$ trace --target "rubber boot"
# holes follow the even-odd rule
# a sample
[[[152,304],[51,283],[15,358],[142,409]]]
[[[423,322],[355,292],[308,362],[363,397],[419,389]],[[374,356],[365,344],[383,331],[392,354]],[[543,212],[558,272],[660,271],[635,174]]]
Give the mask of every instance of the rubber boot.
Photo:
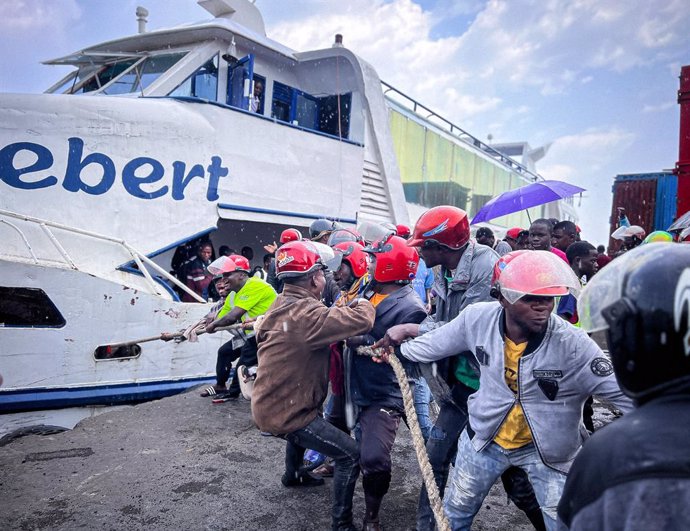
[[[365,498],[365,516],[362,531],[382,531],[383,529],[379,522],[379,513],[382,501],[389,488],[391,477],[391,472],[376,472],[364,475],[362,481]]]

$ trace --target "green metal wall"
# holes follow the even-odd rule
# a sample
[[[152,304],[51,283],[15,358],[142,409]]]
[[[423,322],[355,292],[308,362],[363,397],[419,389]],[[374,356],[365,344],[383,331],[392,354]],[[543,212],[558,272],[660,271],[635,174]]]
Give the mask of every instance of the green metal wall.
[[[524,178],[486,156],[477,149],[459,139],[450,139],[445,135],[389,107],[391,131],[407,202],[423,205],[429,208],[442,204],[450,204],[466,210],[471,218],[489,199],[505,191],[522,186],[528,183]],[[506,227],[521,227],[526,228],[530,225],[525,211],[495,219],[491,223]],[[533,220],[542,216],[542,208],[529,209]]]

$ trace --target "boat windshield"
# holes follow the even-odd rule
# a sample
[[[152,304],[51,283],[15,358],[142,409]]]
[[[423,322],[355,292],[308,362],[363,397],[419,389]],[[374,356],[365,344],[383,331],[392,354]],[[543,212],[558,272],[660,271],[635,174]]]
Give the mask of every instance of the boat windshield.
[[[110,95],[127,94],[141,92],[172,67],[185,56],[187,52],[176,52],[143,57],[137,56],[110,58],[104,58],[100,61],[95,60],[85,64],[80,64],[78,70],[70,75],[48,91],[52,93],[79,94],[100,91],[104,94]]]
[[[114,79],[102,92],[109,95],[124,94],[141,92],[157,79],[165,72],[177,63],[186,53],[179,53],[151,56],[144,59]]]
[[[212,101],[217,100],[218,75],[218,55],[216,54],[203,65],[174,90],[168,95],[176,97],[193,97],[205,99]]]

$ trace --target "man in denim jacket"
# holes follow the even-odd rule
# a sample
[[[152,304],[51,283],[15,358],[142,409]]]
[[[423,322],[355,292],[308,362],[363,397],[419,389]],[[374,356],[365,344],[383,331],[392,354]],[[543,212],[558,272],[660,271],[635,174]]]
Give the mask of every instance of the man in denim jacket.
[[[480,303],[468,307],[449,323],[400,346],[400,354],[413,361],[430,362],[452,356],[462,351],[470,351],[480,367],[480,387],[468,400],[469,422],[459,441],[455,467],[445,498],[445,508],[454,529],[470,529],[473,519],[490,488],[503,471],[513,465],[524,469],[532,483],[548,529],[556,529],[556,511],[568,470],[587,434],[582,422],[582,405],[589,395],[601,396],[626,412],[631,408],[631,402],[620,390],[614,376],[611,362],[585,333],[553,315],[554,297],[577,291],[580,283],[564,262],[546,251],[529,251],[507,262],[496,285],[498,302]]]
[[[469,221],[465,212],[457,207],[444,205],[432,208],[417,220],[409,245],[417,248],[429,267],[438,266],[433,290],[436,294],[436,312],[419,325],[411,324],[397,326],[387,332],[395,336],[395,329],[403,332],[404,337],[413,337],[426,333],[452,320],[473,303],[491,301],[490,291],[493,268],[499,257],[491,248],[481,245],[470,239]],[[428,438],[426,447],[437,484],[442,495],[446,486],[451,463],[456,453],[457,441],[467,421],[467,399],[479,386],[477,363],[469,352],[457,352],[457,356],[448,357],[433,364],[421,364],[420,368],[441,410]],[[513,466],[501,476],[507,495],[528,517],[537,530],[544,529],[542,516],[532,488],[524,473]],[[416,531],[431,531],[434,527],[434,519],[426,490],[422,485],[419,498]]]

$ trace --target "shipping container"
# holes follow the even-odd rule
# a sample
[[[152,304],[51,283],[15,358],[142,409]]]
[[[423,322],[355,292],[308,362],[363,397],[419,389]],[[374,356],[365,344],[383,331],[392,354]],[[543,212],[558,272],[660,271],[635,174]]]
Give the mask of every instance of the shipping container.
[[[675,219],[678,183],[677,176],[671,171],[666,172],[617,175],[612,188],[613,197],[610,221],[611,233],[618,228],[618,207],[625,207],[626,214],[631,225],[640,225],[648,234],[655,230],[666,230]],[[620,242],[610,239],[609,243],[610,249],[614,250],[618,248]]]

